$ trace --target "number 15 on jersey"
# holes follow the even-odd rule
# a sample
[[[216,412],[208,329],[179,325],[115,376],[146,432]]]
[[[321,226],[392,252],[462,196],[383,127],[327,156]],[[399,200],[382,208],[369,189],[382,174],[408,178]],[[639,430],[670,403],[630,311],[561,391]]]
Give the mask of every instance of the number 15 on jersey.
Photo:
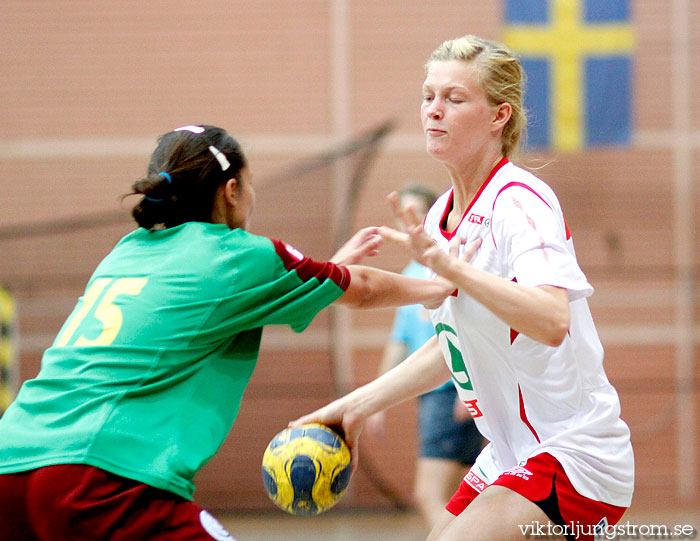
[[[58,337],[54,345],[58,347],[66,346],[74,337],[79,329],[86,327],[93,328],[93,320],[89,319],[91,325],[87,325],[86,317],[92,312],[94,306],[93,318],[100,322],[101,327],[96,337],[91,338],[82,333],[75,338],[74,345],[79,347],[90,346],[108,346],[116,339],[123,322],[122,311],[115,303],[115,299],[120,295],[139,295],[148,280],[144,278],[125,277],[127,278],[99,278],[92,283],[84,295],[81,306],[71,317]]]

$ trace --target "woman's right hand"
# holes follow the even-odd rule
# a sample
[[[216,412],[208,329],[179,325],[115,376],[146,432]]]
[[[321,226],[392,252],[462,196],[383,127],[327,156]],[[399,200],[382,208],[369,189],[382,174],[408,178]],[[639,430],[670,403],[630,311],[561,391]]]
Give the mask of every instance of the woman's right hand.
[[[386,431],[385,427],[386,423],[386,411],[380,411],[368,417],[365,423],[365,429],[367,433],[371,436],[375,438],[381,439],[385,437]]]
[[[343,434],[344,439],[351,452],[353,468],[353,472],[357,466],[359,458],[358,440],[365,420],[366,419],[351,412],[348,404],[345,396],[315,411],[290,422],[289,427],[298,427],[305,424],[314,423],[318,423],[323,424],[332,428],[340,428]]]
[[[379,234],[385,239],[401,245],[410,250],[412,257],[419,263],[433,270],[437,275],[444,276],[447,272],[452,261],[456,260],[468,263],[477,251],[482,241],[478,238],[464,247],[466,240],[460,237],[456,236],[450,240],[448,253],[442,251],[435,242],[425,231],[422,223],[412,207],[401,208],[397,192],[392,192],[387,198],[397,219],[401,221],[407,232],[403,233],[384,227],[379,228]]]

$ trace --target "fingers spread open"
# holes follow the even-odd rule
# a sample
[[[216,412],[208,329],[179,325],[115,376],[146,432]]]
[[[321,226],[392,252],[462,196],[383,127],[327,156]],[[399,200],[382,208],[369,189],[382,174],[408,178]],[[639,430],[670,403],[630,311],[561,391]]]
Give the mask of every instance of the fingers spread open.
[[[482,243],[482,238],[478,238],[472,242],[467,244],[463,254],[462,255],[462,260],[468,262],[470,261]]]
[[[408,246],[409,242],[409,235],[387,226],[380,226],[378,232],[378,234],[386,241],[392,242],[404,246]]]
[[[460,248],[467,240],[462,237],[456,236],[450,239],[448,253],[449,251],[450,256],[455,257],[459,257]]]
[[[423,223],[412,206],[409,206],[405,208],[401,206],[399,196],[397,192],[392,192],[386,197],[396,218],[402,222],[407,229],[415,225]]]

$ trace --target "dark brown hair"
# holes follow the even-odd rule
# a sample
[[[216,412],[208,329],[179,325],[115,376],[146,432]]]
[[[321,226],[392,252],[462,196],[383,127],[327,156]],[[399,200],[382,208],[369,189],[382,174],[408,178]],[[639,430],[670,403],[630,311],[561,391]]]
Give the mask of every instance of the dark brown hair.
[[[139,226],[149,229],[159,226],[169,228],[191,221],[210,222],[215,194],[219,186],[234,177],[239,178],[239,171],[247,166],[247,161],[237,141],[221,128],[205,125],[183,126],[161,136],[149,162],[147,174],[133,183],[131,195],[143,194],[144,198],[132,208],[132,215]]]

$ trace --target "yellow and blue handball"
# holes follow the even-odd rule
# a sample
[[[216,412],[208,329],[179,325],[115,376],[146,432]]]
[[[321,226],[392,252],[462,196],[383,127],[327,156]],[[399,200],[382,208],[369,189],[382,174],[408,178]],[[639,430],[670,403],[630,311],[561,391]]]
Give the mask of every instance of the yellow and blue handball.
[[[352,471],[350,450],[341,436],[327,426],[320,424],[313,423],[283,430],[272,439],[265,451],[262,462],[262,475],[264,487],[271,500],[284,511],[294,515],[317,515],[331,508],[342,498],[348,486]]]

